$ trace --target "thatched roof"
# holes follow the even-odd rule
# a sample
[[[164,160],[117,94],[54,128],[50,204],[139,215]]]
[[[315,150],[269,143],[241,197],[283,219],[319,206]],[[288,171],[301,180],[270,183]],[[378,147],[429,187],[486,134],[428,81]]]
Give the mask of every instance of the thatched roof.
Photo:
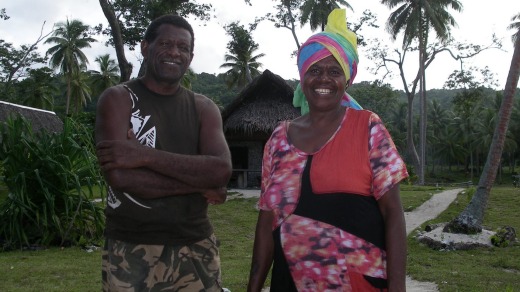
[[[262,75],[255,78],[236,98],[233,102],[226,107],[222,113],[224,124],[224,131],[227,133],[233,132],[248,135],[260,132],[269,135],[282,120],[291,120],[301,115],[300,111],[292,106],[293,90],[284,79],[268,70],[265,70]]]
[[[63,123],[59,117],[53,112],[24,106],[6,102],[0,100],[0,123],[5,122],[10,116],[14,116],[18,113],[24,117],[31,123],[33,131],[38,131],[44,129],[50,132],[61,132],[63,129]]]

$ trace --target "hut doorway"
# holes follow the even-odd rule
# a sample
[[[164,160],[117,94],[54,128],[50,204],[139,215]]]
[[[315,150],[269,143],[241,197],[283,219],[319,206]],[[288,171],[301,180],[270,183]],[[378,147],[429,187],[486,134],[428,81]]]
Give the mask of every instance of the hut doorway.
[[[232,186],[236,186],[238,188],[247,188],[248,174],[249,169],[248,168],[249,164],[248,159],[249,155],[248,154],[248,147],[242,146],[231,146],[230,149],[232,160],[233,173],[232,175],[231,182]]]

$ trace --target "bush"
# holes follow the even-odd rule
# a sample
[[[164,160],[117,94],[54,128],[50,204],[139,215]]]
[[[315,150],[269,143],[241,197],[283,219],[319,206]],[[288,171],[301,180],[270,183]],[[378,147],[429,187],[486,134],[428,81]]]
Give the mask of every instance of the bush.
[[[507,247],[513,242],[516,240],[516,230],[511,226],[506,226],[498,229],[496,233],[491,237],[491,241],[494,246],[501,247]]]
[[[20,248],[37,245],[39,246],[76,244],[82,237],[97,241],[102,235],[104,224],[104,216],[102,206],[93,202],[94,196],[104,189],[104,182],[97,164],[91,139],[84,127],[70,119],[66,119],[62,133],[49,133],[43,130],[34,134],[29,123],[24,117],[12,117],[4,124],[0,124],[0,157],[3,167],[3,179],[8,191],[8,196],[0,205],[0,241],[3,245],[2,249]]]

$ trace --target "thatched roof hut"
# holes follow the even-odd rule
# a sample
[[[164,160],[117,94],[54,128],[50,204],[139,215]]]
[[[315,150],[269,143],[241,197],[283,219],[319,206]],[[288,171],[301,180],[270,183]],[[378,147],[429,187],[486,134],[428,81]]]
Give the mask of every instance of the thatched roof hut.
[[[293,90],[284,79],[266,69],[262,75],[255,78],[236,98],[233,102],[226,107],[222,113],[224,132],[231,150],[233,166],[233,175],[231,181],[231,187],[259,187],[260,181],[263,148],[272,132],[280,121],[293,119],[300,116],[300,111],[292,106]]]
[[[226,107],[222,113],[224,124],[224,130],[227,138],[249,139],[253,139],[257,138],[266,140],[281,120],[292,120],[300,115],[299,109],[292,107],[293,90],[284,79],[268,70],[265,70],[262,75],[255,78],[239,95],[233,102]]]
[[[63,123],[61,119],[53,112],[35,108],[20,105],[6,102],[0,100],[0,123],[6,122],[9,117],[14,116],[18,114],[22,116],[30,122],[32,126],[33,131],[40,131],[42,128],[50,132],[61,132],[63,129]]]

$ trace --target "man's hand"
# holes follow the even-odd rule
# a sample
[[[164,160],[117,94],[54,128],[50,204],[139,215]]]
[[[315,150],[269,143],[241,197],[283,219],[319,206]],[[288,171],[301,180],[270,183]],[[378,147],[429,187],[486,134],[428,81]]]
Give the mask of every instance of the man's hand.
[[[144,146],[139,143],[132,129],[128,129],[127,140],[110,140],[100,141],[96,146],[96,154],[102,170],[107,171],[118,168],[137,168],[142,166],[143,148]]]
[[[220,187],[222,188],[215,189],[211,189],[207,190],[202,193],[205,198],[206,198],[208,203],[213,205],[225,203],[227,196],[227,188],[225,187]]]

